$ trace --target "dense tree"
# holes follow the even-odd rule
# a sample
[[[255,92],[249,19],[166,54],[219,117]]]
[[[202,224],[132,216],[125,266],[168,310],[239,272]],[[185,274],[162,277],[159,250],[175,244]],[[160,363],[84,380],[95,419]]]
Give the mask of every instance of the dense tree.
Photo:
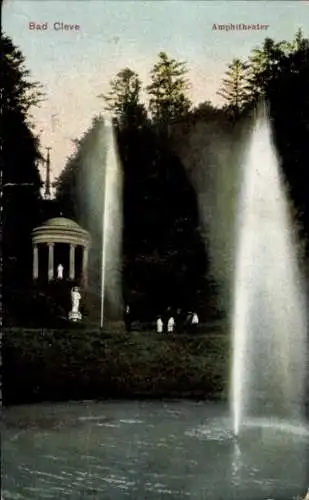
[[[294,38],[292,42],[282,42],[282,46],[284,47],[286,52],[289,54],[296,52],[300,50],[306,49],[307,46],[308,48],[308,41],[309,40],[304,37],[303,32],[301,28],[299,28],[296,33]]]
[[[276,143],[280,154],[281,164],[287,183],[287,188],[293,201],[294,211],[294,218],[300,218],[304,232],[309,234],[309,214],[308,195],[305,182],[308,160],[308,137],[309,105],[307,88],[309,80],[309,41],[303,37],[302,30],[298,30],[292,42],[283,41],[277,42],[266,37],[262,47],[254,49],[246,64],[248,68],[247,87],[249,108],[254,106],[261,97],[269,102]]]
[[[266,38],[261,48],[257,48],[253,49],[252,54],[247,62],[248,68],[247,84],[248,100],[249,104],[254,104],[261,98],[266,97],[267,91],[267,87],[271,79],[273,79],[280,70],[280,65],[285,55],[286,46],[286,42],[276,42],[270,38]]]
[[[31,82],[29,73],[25,66],[25,60],[20,50],[16,47],[8,36],[1,34],[1,57],[0,62],[2,103],[1,112],[2,168],[3,212],[3,238],[4,282],[8,287],[25,282],[31,275],[31,253],[30,232],[39,219],[40,195],[41,182],[38,167],[38,162],[41,157],[39,150],[39,141],[29,125],[31,107],[39,103],[41,96],[39,85]]]
[[[262,46],[253,49],[252,54],[244,64],[246,68],[244,91],[245,95],[243,108],[245,112],[255,107],[261,97],[269,102],[275,141],[279,152],[280,161],[286,184],[287,190],[291,199],[292,211],[296,229],[302,240],[301,246],[304,247],[304,239],[308,240],[309,230],[309,215],[308,192],[304,179],[306,179],[308,162],[309,112],[308,84],[309,80],[309,40],[305,39],[300,28],[291,42],[287,41],[276,42],[270,38],[266,38]],[[229,112],[229,105],[224,110]],[[232,91],[228,96],[233,95]]]
[[[158,61],[154,66],[151,72],[151,84],[146,88],[149,96],[149,109],[153,123],[165,129],[171,123],[186,116],[192,104],[188,96],[188,92],[189,86],[187,78],[187,71],[185,63],[181,62],[169,57],[165,52],[160,52]]]
[[[266,90],[266,95],[271,105],[271,111],[273,119],[276,143],[279,151],[283,170],[289,186],[292,198],[308,238],[309,232],[309,216],[308,191],[306,182],[308,166],[309,109],[308,83],[309,79],[309,40],[298,38],[293,50],[282,58],[279,69],[275,71],[269,80]]]
[[[145,106],[140,102],[141,82],[137,74],[129,68],[123,68],[110,83],[110,90],[108,94],[102,94],[98,96],[103,99],[105,104],[104,109],[111,113],[119,127],[139,127],[143,125],[147,118]]]
[[[235,117],[239,116],[244,107],[247,102],[248,97],[247,86],[247,65],[238,59],[235,58],[228,66],[228,70],[226,72],[226,76],[223,80],[221,88],[217,93],[225,100],[226,106],[225,106],[228,113]]]
[[[42,96],[39,83],[29,81],[30,75],[24,64],[25,60],[20,50],[14,46],[10,38],[1,34],[0,42],[1,48],[0,70],[2,75],[1,84],[2,101],[1,106],[1,124],[3,163],[3,181],[5,185],[7,182],[14,183],[32,183],[32,190],[37,197],[40,186],[40,180],[36,162],[41,158],[39,151],[39,142],[30,127],[29,122],[31,117],[30,112],[30,108],[35,105],[38,105]],[[25,154],[20,153],[22,147]],[[13,147],[18,143],[19,148]],[[18,162],[18,158],[25,160]]]
[[[198,120],[216,120],[222,117],[223,115],[222,109],[216,107],[210,102],[212,101],[207,100],[207,101],[200,103],[192,109],[188,118],[189,120],[194,122]]]
[[[225,187],[221,193],[216,191],[213,196],[214,202],[219,206],[225,195],[227,200],[237,183],[234,173],[242,155],[237,145],[242,143],[245,126],[239,120],[239,128],[228,117],[241,115],[262,96],[270,101],[276,141],[288,187],[297,214],[309,211],[304,175],[307,163],[308,126],[309,120],[307,87],[308,79],[308,43],[299,32],[291,44],[266,39],[261,48],[255,49],[247,62],[232,61],[220,92],[227,104],[223,109],[218,109],[207,101],[190,110],[191,104],[187,96],[186,66],[161,53],[151,73],[152,83],[148,86],[151,127],[145,117],[145,109],[140,103],[140,82],[137,75],[128,69],[121,71],[112,82],[110,93],[105,97],[105,107],[115,118],[117,139],[124,175],[124,291],[126,299],[138,305],[138,314],[153,317],[154,311],[169,305],[195,307],[199,296],[206,299],[205,274],[209,283],[209,293],[216,293],[218,284],[211,279],[204,244],[202,245],[195,192],[189,183],[182,163],[176,153],[177,145],[171,151],[171,124],[179,120],[186,135],[190,126],[196,127],[200,121],[207,125],[200,129],[200,140],[188,146],[186,168],[195,170],[208,182],[206,187],[211,191],[210,178],[214,174],[219,191],[221,175],[225,174]],[[79,172],[85,176],[92,163],[84,160],[88,150],[94,152],[100,137],[99,122],[95,122],[83,138],[76,142],[76,151],[59,180],[57,196],[69,215],[80,220],[85,210],[78,207],[78,192],[84,188]],[[218,153],[218,162],[223,165],[229,164],[229,177],[222,169],[214,168],[216,158],[215,149]],[[298,133],[291,135],[290,127]],[[201,187],[201,183],[197,183],[197,192]]]
[[[2,116],[6,115],[10,112],[14,112],[19,111],[25,120],[29,117],[28,113],[32,105],[38,105],[42,97],[41,85],[37,82],[33,82],[29,81],[30,73],[25,66],[25,59],[22,53],[13,43],[11,38],[1,33],[1,52],[2,56],[0,60],[0,66],[2,78],[1,84],[2,90]]]

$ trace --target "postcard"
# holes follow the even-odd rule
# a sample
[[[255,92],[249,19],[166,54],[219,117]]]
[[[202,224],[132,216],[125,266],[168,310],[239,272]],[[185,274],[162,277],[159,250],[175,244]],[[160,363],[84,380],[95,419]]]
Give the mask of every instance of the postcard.
[[[1,74],[2,78],[1,264],[3,401],[2,498],[73,499],[202,499],[277,500],[308,499],[309,439],[308,264],[309,216],[307,172],[309,163],[309,1],[189,0],[4,0],[3,5]]]

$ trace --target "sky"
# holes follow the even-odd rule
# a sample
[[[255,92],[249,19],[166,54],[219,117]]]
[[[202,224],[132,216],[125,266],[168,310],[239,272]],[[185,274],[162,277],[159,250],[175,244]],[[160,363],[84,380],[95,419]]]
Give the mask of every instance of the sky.
[[[52,174],[55,179],[63,168],[69,155],[74,151],[73,140],[82,136],[89,127],[94,116],[103,111],[103,102],[97,95],[108,92],[110,82],[121,68],[128,67],[137,72],[145,85],[149,84],[149,73],[156,61],[159,51],[165,51],[170,56],[187,63],[191,85],[190,96],[194,104],[208,100],[217,105],[222,104],[217,93],[228,64],[236,57],[242,59],[247,58],[252,49],[261,45],[266,36],[277,40],[292,40],[297,30],[301,27],[305,36],[309,38],[309,0],[236,1],[230,0],[59,0],[4,0],[2,11],[2,29],[24,53],[26,66],[30,71],[32,80],[42,83],[46,98],[39,108],[32,109],[36,133],[40,135],[42,148],[51,147]],[[268,30],[246,31],[223,31],[213,29],[213,24],[268,24]],[[54,29],[54,22],[80,26],[79,30],[66,31]],[[29,23],[47,24],[47,30],[29,29]]]

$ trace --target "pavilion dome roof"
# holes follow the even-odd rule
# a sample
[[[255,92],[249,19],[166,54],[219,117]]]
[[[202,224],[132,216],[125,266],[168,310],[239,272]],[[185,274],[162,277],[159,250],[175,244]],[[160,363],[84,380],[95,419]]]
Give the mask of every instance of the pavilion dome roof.
[[[87,246],[90,242],[90,237],[89,233],[73,220],[63,217],[56,217],[47,220],[40,226],[33,229],[32,234],[32,239],[34,244],[39,243],[71,243],[71,244]]]
[[[74,221],[70,219],[63,217],[57,217],[49,219],[42,224],[44,226],[55,227],[59,227],[77,229],[81,229],[81,227]]]

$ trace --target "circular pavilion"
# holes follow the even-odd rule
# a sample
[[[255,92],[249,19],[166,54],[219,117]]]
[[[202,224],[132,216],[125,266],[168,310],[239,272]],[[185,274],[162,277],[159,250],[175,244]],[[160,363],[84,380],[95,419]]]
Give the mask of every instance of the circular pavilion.
[[[33,280],[44,279],[51,281],[58,278],[68,280],[77,281],[85,286],[87,285],[88,265],[88,256],[91,240],[89,233],[72,220],[62,217],[57,217],[48,220],[40,226],[33,229],[32,234],[33,256]],[[61,276],[59,269],[61,266]]]

